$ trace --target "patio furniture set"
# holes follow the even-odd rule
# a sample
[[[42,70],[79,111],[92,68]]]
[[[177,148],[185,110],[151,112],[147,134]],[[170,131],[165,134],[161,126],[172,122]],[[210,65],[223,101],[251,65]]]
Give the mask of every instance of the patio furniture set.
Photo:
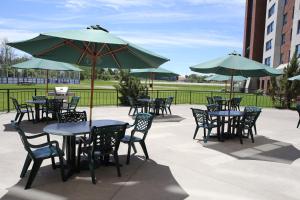
[[[174,97],[170,96],[166,98],[157,98],[143,97],[139,97],[136,99],[133,98],[129,96],[127,96],[128,102],[130,106],[130,108],[128,114],[130,116],[133,109],[133,114],[131,115],[136,115],[137,113],[142,112],[149,113],[157,115],[162,114],[164,117],[164,114],[168,114],[172,115],[171,108],[171,106],[173,102]]]
[[[191,108],[196,124],[196,128],[193,137],[195,139],[200,128],[203,128],[204,134],[204,139],[205,144],[212,135],[212,130],[216,128],[217,130],[217,139],[223,142],[225,137],[229,139],[235,137],[235,136],[239,137],[240,143],[243,144],[243,138],[246,137],[248,138],[250,136],[253,143],[254,143],[253,129],[256,135],[257,133],[256,126],[256,122],[261,112],[261,108],[253,106],[244,107],[244,111],[240,111],[240,106],[241,98],[232,98],[231,100],[225,99],[221,97],[212,97],[214,98],[207,97],[208,103],[206,110],[201,109]],[[227,126],[227,132],[225,132],[225,126]]]
[[[36,109],[35,113],[39,112],[46,113],[46,117],[51,113],[57,121],[57,123],[53,123],[44,127],[42,133],[36,134],[25,133],[20,125],[23,115],[28,114],[28,120],[34,120],[34,112],[31,106],[26,104],[19,104],[16,98],[12,98],[17,111],[15,119],[11,122],[13,126],[18,132],[25,149],[28,152],[20,177],[24,178],[31,162],[34,162],[24,189],[30,188],[43,160],[51,158],[52,169],[60,168],[62,180],[65,181],[75,173],[79,173],[81,169],[89,168],[91,175],[92,183],[96,184],[95,168],[101,164],[108,166],[112,165],[116,167],[118,176],[121,176],[120,163],[119,164],[118,150],[121,142],[128,145],[128,150],[126,164],[130,164],[131,148],[136,153],[135,143],[139,143],[147,159],[149,158],[145,142],[146,136],[152,125],[153,115],[146,113],[137,113],[134,123],[130,125],[126,122],[108,119],[87,121],[87,116],[85,111],[80,112],[75,110],[80,97],[73,97],[70,103],[65,107],[62,106],[63,102],[57,99],[48,99],[43,96],[34,96],[32,100],[26,102],[34,104]],[[57,141],[50,140],[50,135],[63,136],[62,149]],[[30,140],[38,138],[45,137],[47,142],[40,144],[34,144]],[[127,129],[131,129],[130,134],[125,134]],[[54,160],[58,158],[59,162],[58,165]],[[112,162],[110,157],[114,158]],[[32,119],[30,118],[31,113]]]

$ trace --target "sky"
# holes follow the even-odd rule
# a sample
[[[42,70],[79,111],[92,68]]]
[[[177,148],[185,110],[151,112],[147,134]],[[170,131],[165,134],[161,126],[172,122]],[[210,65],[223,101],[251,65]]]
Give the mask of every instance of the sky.
[[[6,38],[10,41],[17,41],[31,38],[36,36],[40,33],[73,29],[71,30],[83,29],[88,26],[97,24],[105,28],[115,35],[170,59],[170,61],[160,66],[183,75],[191,74],[189,67],[209,60],[215,58],[226,55],[234,51],[242,52],[245,6],[245,0],[127,0],[5,0],[1,1],[0,24],[0,39]],[[24,53],[16,51],[19,56]]]

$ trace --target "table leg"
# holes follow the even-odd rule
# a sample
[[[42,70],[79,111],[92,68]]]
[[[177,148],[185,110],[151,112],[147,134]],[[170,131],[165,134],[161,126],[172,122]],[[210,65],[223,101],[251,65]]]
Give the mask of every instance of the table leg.
[[[221,136],[220,131],[221,121],[220,116],[217,116],[217,137],[219,141],[221,141],[220,134]]]
[[[224,142],[223,141],[225,140],[223,139],[224,137],[225,122],[225,118],[226,117],[222,116],[222,123],[221,121],[222,128],[220,136],[220,141]]]
[[[76,170],[76,153],[75,155],[76,147],[76,140],[75,136],[65,136],[66,138],[66,156],[67,166],[68,170],[67,177],[68,178],[73,175]]]
[[[35,121],[39,121],[40,119],[40,105],[39,104],[35,104]]]

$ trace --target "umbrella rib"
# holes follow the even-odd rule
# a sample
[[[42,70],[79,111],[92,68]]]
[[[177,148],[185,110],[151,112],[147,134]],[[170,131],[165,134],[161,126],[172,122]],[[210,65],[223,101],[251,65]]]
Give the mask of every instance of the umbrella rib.
[[[60,47],[64,45],[65,45],[66,41],[65,39],[64,41],[60,42],[49,48],[39,53],[34,55],[35,56],[41,56],[47,53]]]
[[[125,49],[128,49],[127,46],[128,45],[124,46],[118,49],[110,51],[101,55],[98,55],[102,57],[110,54],[116,53]]]
[[[96,57],[99,57],[101,52],[102,52],[102,51],[106,44],[103,44],[96,54]]]
[[[79,64],[84,57],[84,55],[85,55],[87,50],[88,50],[90,43],[91,42],[89,42],[86,47],[85,49],[80,56],[77,62],[75,63]]]
[[[151,67],[151,63],[147,60],[143,58],[139,55],[134,52],[128,48],[128,51],[135,56],[137,56],[138,57],[149,65],[149,68],[152,68],[154,67]]]
[[[114,53],[112,53],[112,57],[118,66],[120,69],[121,67],[121,66]],[[105,45],[110,52],[111,50],[111,49],[106,43]]]

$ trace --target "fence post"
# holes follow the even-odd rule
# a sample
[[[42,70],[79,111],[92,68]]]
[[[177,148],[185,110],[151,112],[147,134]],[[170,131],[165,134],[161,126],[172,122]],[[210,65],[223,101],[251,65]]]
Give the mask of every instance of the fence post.
[[[190,104],[192,104],[192,91],[190,89]]]
[[[210,94],[211,92],[211,99],[213,96],[213,92],[211,90]]]
[[[159,90],[157,90],[157,99],[159,95]]]
[[[7,112],[10,112],[10,89],[7,89]]]
[[[175,106],[177,103],[177,90],[175,90]]]
[[[34,91],[34,95],[37,96],[37,88],[35,88]]]
[[[116,102],[117,108],[119,106],[118,99],[119,94],[118,90],[116,90],[117,93],[116,98]]]
[[[256,92],[256,107],[258,104],[258,94]]]

